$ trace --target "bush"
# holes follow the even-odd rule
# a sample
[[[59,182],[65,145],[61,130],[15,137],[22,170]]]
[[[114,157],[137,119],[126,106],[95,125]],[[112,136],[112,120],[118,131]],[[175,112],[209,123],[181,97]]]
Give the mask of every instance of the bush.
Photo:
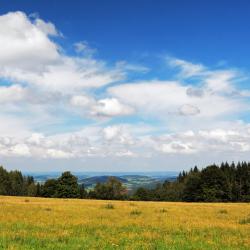
[[[132,210],[130,213],[130,215],[140,215],[142,212],[138,210]]]
[[[160,213],[166,213],[167,211],[167,210],[163,208],[164,209],[160,209]]]
[[[228,214],[228,211],[226,209],[222,209],[218,211],[220,212],[218,213],[223,214]]]
[[[239,221],[239,224],[243,224],[242,225],[246,224],[250,224],[250,216],[248,217],[243,219]]]
[[[114,205],[110,203],[109,203],[105,205],[105,208],[108,209],[114,209]]]

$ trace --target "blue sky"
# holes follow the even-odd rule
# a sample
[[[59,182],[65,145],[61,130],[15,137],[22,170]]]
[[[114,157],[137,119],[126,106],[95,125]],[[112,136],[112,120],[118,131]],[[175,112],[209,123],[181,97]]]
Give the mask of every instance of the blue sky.
[[[250,36],[249,31],[250,25],[249,21],[250,9],[250,2],[245,0],[233,1],[220,0],[222,1],[199,1],[195,0],[185,1],[181,0],[171,1],[109,1],[80,1],[76,0],[72,3],[68,1],[47,1],[12,1],[1,1],[1,14],[11,11],[21,10],[28,14],[33,13],[38,13],[44,20],[48,20],[55,24],[58,29],[65,34],[66,39],[60,42],[65,45],[66,50],[72,43],[83,39],[87,41],[94,47],[100,49],[100,56],[110,60],[120,60],[125,59],[140,60],[141,54],[148,54],[168,53],[185,58],[190,60],[201,61],[207,64],[214,64],[221,60],[225,60],[234,66],[237,60],[237,66],[243,67],[247,67],[248,64]]]
[[[248,160],[250,149],[249,99],[250,95],[249,76],[250,6],[247,1],[184,1],[72,1],[1,1],[0,16],[0,117],[2,122],[0,126],[0,156],[1,164],[8,168],[17,168],[27,171],[69,170],[80,171],[136,171],[179,170],[225,160]]]

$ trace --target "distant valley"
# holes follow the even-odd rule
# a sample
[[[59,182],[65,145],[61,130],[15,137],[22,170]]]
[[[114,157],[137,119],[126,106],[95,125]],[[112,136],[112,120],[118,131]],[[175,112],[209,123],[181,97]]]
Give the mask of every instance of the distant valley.
[[[162,183],[166,180],[173,181],[177,178],[178,172],[119,172],[83,172],[81,173],[74,173],[78,178],[79,184],[83,184],[87,190],[92,190],[97,183],[102,183],[106,182],[109,177],[113,176],[117,178],[130,192],[138,188],[139,187],[154,188],[157,184]],[[36,182],[44,183],[48,179],[52,178],[56,178],[61,174],[56,172],[52,172],[50,173],[25,173],[28,175],[32,175]]]

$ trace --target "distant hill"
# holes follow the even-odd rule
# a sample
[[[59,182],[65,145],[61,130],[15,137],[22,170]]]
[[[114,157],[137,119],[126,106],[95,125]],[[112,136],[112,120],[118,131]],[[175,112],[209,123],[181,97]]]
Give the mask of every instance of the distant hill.
[[[98,183],[105,183],[108,179],[109,178],[114,176],[92,176],[94,177],[90,177],[84,178],[80,180],[79,181],[80,184],[85,184],[83,185],[87,188],[92,187],[92,186],[97,184]],[[123,183],[127,183],[129,181],[126,179],[121,177],[115,176],[115,178],[119,180],[119,181]]]
[[[139,187],[152,188],[154,188],[157,184],[162,183],[167,179],[170,181],[175,179],[177,178],[172,176],[168,177],[162,177],[164,176],[157,177],[138,175],[134,174],[136,175],[130,175],[112,176],[116,178],[131,192]],[[79,181],[80,184],[84,184],[85,188],[88,190],[93,189],[95,185],[99,182],[99,183],[103,183],[107,181],[110,176],[108,175],[105,175],[101,176],[97,176],[82,178]]]
[[[112,176],[116,178],[131,192],[139,187],[154,188],[157,184],[162,183],[166,180],[172,181],[176,180],[178,172],[148,172],[150,173],[142,172],[109,172],[111,173],[105,172],[100,173],[96,172],[86,172],[80,173],[74,173],[78,178],[79,184],[83,184],[87,190],[93,189],[97,182],[102,183],[106,182],[108,178]],[[49,172],[47,173],[27,173],[27,175],[33,175],[36,182],[44,183],[47,179],[54,178],[58,178],[61,173],[55,172]]]

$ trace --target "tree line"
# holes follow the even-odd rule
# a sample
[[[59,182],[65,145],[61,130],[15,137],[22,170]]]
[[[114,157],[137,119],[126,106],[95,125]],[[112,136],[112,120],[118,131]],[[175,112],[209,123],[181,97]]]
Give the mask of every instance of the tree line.
[[[49,179],[42,184],[35,182],[33,176],[23,176],[20,171],[8,171],[0,166],[0,195],[21,196],[32,196],[58,198],[82,198],[112,200],[131,200],[154,201],[176,201],[199,202],[250,202],[250,163],[245,162],[241,162],[235,165],[234,163],[229,164],[226,162],[219,165],[210,165],[200,170],[196,167],[192,168],[188,171],[181,172],[175,181],[170,181],[166,180],[163,184],[158,184],[154,189],[139,188],[130,196],[121,182],[114,177],[110,177],[106,183],[97,183],[93,190],[87,191],[83,185],[79,185],[77,177],[73,175],[68,171],[63,173],[59,178]]]
[[[244,162],[240,162],[236,165],[233,163],[229,165],[226,161],[219,166],[214,164],[206,167],[200,170],[196,167],[187,172],[185,171],[181,172],[176,180],[172,182],[166,181],[162,184],[159,184],[156,188],[152,189],[139,188],[132,197],[137,200],[167,201],[205,202],[250,202],[250,163]]]
[[[94,189],[88,192],[85,189],[83,184],[79,186],[77,177],[72,174],[68,171],[62,173],[62,175],[58,178],[53,178],[46,180],[43,184],[39,183],[35,183],[33,176],[25,176],[19,171],[8,171],[0,166],[0,195],[17,196],[27,196],[57,198],[84,198],[117,200],[128,199],[126,188],[122,184],[121,182],[114,177],[110,177],[107,182],[103,183],[97,183]]]

